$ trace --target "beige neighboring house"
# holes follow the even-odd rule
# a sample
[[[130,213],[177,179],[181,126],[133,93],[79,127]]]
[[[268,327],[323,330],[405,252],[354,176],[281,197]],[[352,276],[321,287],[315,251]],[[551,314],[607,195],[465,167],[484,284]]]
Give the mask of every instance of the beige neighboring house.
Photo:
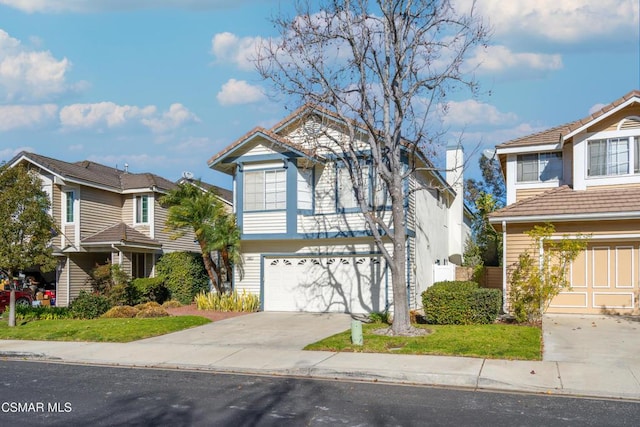
[[[529,247],[529,239],[523,232],[548,221],[556,227],[556,237],[583,233],[593,235],[587,248],[572,264],[567,272],[571,286],[552,301],[548,312],[557,313],[614,313],[639,314],[638,305],[640,274],[640,91],[635,90],[590,115],[582,119],[538,133],[506,142],[497,146],[496,152],[502,166],[507,187],[507,206],[491,215],[490,221],[504,236],[504,291],[509,291],[508,273],[521,252]]]
[[[82,161],[71,163],[23,151],[8,163],[11,167],[21,164],[38,173],[51,202],[51,214],[60,232],[51,239],[58,262],[55,274],[56,286],[56,306],[68,306],[82,289],[91,290],[88,280],[91,272],[97,265],[109,262],[120,265],[124,271],[134,278],[155,276],[155,265],[162,254],[175,251],[200,251],[191,232],[176,241],[170,238],[170,232],[164,230],[167,210],[158,204],[158,199],[176,186],[173,182],[151,173],[134,173],[88,161]],[[231,193],[219,188],[219,194],[222,199]],[[230,198],[224,202],[230,205]]]

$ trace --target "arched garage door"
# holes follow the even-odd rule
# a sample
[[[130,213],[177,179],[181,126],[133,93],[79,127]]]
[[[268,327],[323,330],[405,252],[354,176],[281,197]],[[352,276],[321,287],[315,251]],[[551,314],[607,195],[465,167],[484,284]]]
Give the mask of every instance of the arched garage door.
[[[264,311],[342,312],[357,313],[381,312],[385,310],[387,298],[387,274],[384,260],[380,256],[344,255],[346,256],[308,257],[264,257]]]

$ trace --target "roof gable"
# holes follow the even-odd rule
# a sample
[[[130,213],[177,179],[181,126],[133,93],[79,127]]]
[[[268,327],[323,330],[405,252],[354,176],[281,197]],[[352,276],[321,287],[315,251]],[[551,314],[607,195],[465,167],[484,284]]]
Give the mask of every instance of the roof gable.
[[[633,90],[622,97],[603,107],[599,110],[584,118],[568,123],[554,127],[544,131],[511,140],[495,146],[498,150],[511,148],[540,145],[549,144],[562,144],[577,134],[588,129],[603,123],[608,119],[613,117],[622,111],[634,106],[640,105],[640,90]],[[636,108],[629,115],[636,115]],[[620,119],[625,118],[621,116]]]
[[[28,152],[21,152],[8,163],[13,166],[25,161],[41,168],[64,180],[120,193],[137,190],[165,192],[175,188],[175,184],[167,179],[151,173],[132,173],[86,160],[72,163]]]
[[[222,165],[226,160],[235,158],[247,152],[253,147],[262,144],[269,149],[279,153],[284,152],[292,152],[301,157],[305,157],[315,161],[322,160],[311,151],[306,149],[271,131],[261,127],[257,127],[252,130],[209,159],[208,162],[209,167],[217,169],[224,172],[229,173],[230,171]]]

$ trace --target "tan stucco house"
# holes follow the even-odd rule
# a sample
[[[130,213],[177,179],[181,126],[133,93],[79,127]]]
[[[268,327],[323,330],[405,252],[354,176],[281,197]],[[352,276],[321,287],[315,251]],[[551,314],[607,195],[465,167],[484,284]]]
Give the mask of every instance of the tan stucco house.
[[[51,214],[59,231],[51,240],[58,263],[55,274],[56,288],[56,306],[68,306],[82,289],[91,290],[88,280],[91,272],[97,265],[109,262],[120,265],[124,272],[134,278],[154,276],[156,262],[162,254],[175,251],[185,251],[200,252],[192,232],[176,240],[171,240],[169,232],[164,230],[167,211],[157,202],[161,196],[176,187],[175,183],[151,173],[135,173],[89,161],[68,162],[22,151],[8,163],[12,167],[21,164],[38,174],[51,202]],[[217,188],[220,197],[230,205],[230,192]]]
[[[496,147],[496,153],[502,166],[507,188],[507,206],[491,215],[489,220],[504,237],[504,290],[506,296],[509,288],[509,273],[520,253],[529,247],[529,237],[523,233],[535,225],[550,222],[555,226],[556,236],[584,234],[592,235],[587,249],[574,261],[567,272],[571,286],[552,301],[548,312],[557,313],[615,313],[638,314],[640,267],[640,91],[634,90],[587,117],[538,133],[502,143]]]

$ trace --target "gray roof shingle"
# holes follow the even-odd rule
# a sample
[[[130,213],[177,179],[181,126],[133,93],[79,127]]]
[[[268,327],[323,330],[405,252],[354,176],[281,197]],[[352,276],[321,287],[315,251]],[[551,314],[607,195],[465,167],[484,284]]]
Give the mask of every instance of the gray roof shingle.
[[[118,223],[83,239],[82,244],[110,244],[118,242],[143,245],[148,246],[161,246],[160,242],[147,236],[124,223]]]
[[[33,162],[54,173],[68,179],[73,179],[97,185],[111,188],[117,191],[122,191],[136,189],[150,189],[153,187],[160,191],[168,191],[176,187],[176,184],[166,179],[154,174],[148,173],[132,173],[87,160],[71,163],[33,153],[25,152],[21,152],[10,163],[22,157],[28,158]]]

